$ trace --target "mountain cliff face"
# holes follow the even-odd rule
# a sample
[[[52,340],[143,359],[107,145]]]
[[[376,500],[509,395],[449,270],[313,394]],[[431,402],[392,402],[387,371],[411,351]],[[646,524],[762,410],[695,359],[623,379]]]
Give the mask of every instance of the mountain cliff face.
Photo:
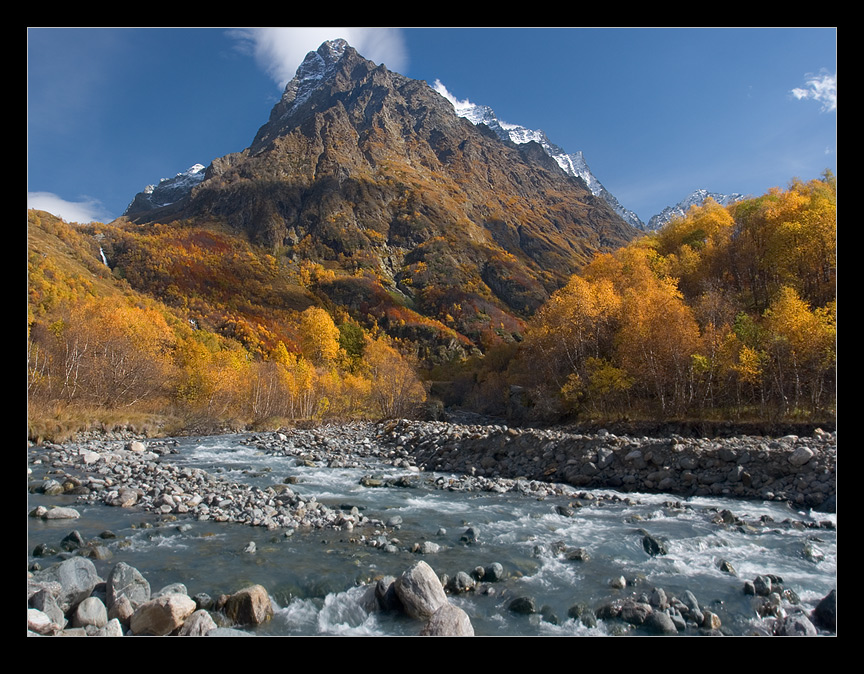
[[[424,82],[412,80],[366,60],[341,39],[310,52],[247,150],[214,160],[186,198],[167,206],[126,211],[134,223],[184,221],[230,227],[289,263],[313,259],[337,272],[337,282],[327,289],[334,299],[362,312],[362,301],[343,287],[361,274],[371,277],[392,296],[423,315],[450,322],[458,330],[475,338],[484,329],[507,329],[534,310],[597,252],[614,250],[639,234],[601,198],[592,194],[583,180],[568,174],[535,141],[516,144],[457,115],[452,104]]]

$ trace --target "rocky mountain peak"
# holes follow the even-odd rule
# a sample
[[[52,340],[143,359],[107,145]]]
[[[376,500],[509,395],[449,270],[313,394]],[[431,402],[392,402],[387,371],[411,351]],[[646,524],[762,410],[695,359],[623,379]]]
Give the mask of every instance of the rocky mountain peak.
[[[367,315],[369,308],[402,296],[403,308],[435,319],[444,318],[460,333],[475,339],[485,331],[517,331],[518,317],[526,317],[596,253],[614,250],[639,234],[600,197],[593,195],[582,178],[567,174],[542,148],[543,137],[504,140],[488,126],[476,125],[456,114],[453,105],[425,82],[411,79],[368,61],[342,40],[325,43],[307,56],[248,149],[213,160],[204,179],[180,202],[132,219],[137,223],[178,220],[224,225],[276,254],[289,265],[314,260],[342,273],[326,290],[331,300]],[[372,291],[356,273],[365,271],[380,284]]]
[[[387,69],[363,58],[343,38],[324,42],[317,50],[309,52],[286,87],[280,100],[271,111],[269,120],[258,132],[250,148],[254,153],[297,123],[303,115],[314,111],[317,107],[312,99],[328,99],[335,93],[349,90],[376,68]]]

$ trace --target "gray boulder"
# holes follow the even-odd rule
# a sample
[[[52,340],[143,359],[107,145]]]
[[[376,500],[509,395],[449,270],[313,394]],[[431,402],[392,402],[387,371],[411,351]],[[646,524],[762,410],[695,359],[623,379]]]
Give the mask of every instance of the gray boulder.
[[[27,615],[27,625],[28,631],[43,635],[50,635],[62,628],[56,623],[44,612],[34,608],[28,608]]]
[[[819,603],[814,610],[812,615],[812,619],[816,626],[832,632],[836,632],[836,621],[837,593],[836,589],[832,589]]]
[[[431,615],[420,633],[421,636],[474,636],[474,631],[469,617],[465,611],[447,602]]]
[[[644,624],[647,629],[653,633],[663,635],[677,634],[678,630],[675,623],[670,615],[663,611],[653,611],[646,619]]]
[[[179,636],[204,636],[218,627],[216,623],[211,616],[206,610],[199,609],[187,618],[184,622],[178,633]]]
[[[405,611],[410,617],[422,619],[429,618],[442,606],[448,603],[444,588],[433,570],[426,562],[420,561],[413,565],[397,578],[394,584],[395,591]]]
[[[56,597],[57,604],[63,613],[67,613],[90,595],[98,583],[102,582],[92,561],[83,557],[73,557],[48,569],[40,576],[41,580],[55,581],[60,584]]]
[[[802,612],[795,612],[782,619],[775,628],[775,633],[780,636],[815,636],[819,633],[816,628],[807,616]]]
[[[81,627],[94,626],[98,629],[106,626],[108,622],[107,610],[104,604],[99,598],[90,596],[79,603],[72,617],[71,623],[75,627]]]
[[[55,507],[50,509],[43,515],[42,519],[48,520],[65,519],[76,519],[80,517],[80,513],[73,508],[67,507]]]
[[[134,609],[151,599],[151,589],[149,583],[138,570],[124,562],[120,562],[113,567],[106,581],[106,603],[109,610],[116,604],[121,597],[125,597]]]

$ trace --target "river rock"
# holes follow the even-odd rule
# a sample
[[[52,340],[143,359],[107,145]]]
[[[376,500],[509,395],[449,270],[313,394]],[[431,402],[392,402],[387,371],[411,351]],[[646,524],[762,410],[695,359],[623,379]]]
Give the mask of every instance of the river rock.
[[[61,547],[68,551],[73,551],[83,547],[86,543],[79,531],[74,530],[61,540]]]
[[[72,617],[71,624],[75,627],[81,627],[94,626],[98,628],[104,627],[108,622],[107,608],[99,598],[91,596],[80,602]]]
[[[170,594],[177,594],[188,595],[187,587],[182,583],[179,582],[170,584],[153,593],[151,598],[154,598]]]
[[[125,597],[133,609],[150,600],[151,596],[151,589],[149,583],[138,570],[124,562],[119,562],[112,569],[106,581],[106,600],[109,610],[115,605],[121,597]]]
[[[527,615],[536,613],[536,603],[532,597],[522,596],[514,599],[509,603],[508,608],[511,612]]]
[[[503,565],[497,562],[495,562],[484,568],[483,578],[484,582],[497,582],[503,580],[504,576],[504,570]]]
[[[182,626],[187,617],[195,611],[195,603],[190,597],[180,594],[168,594],[148,601],[137,608],[130,619],[130,629],[133,634],[142,635],[164,636],[170,634]]]
[[[425,619],[430,617],[442,606],[448,603],[444,588],[432,568],[425,561],[420,561],[411,566],[395,580],[395,591],[406,613],[413,618]]]
[[[274,613],[272,603],[266,589],[260,585],[252,585],[232,594],[228,599],[225,605],[225,613],[236,625],[259,625],[270,620]]]
[[[469,617],[465,611],[447,602],[431,615],[420,633],[421,636],[474,636],[474,631]]]
[[[832,589],[819,603],[814,610],[812,616],[813,622],[819,627],[834,632],[836,631],[836,623],[837,593],[836,589]]]
[[[212,630],[218,627],[216,623],[211,616],[206,610],[200,609],[190,615],[184,622],[178,633],[179,636],[203,636],[208,634]]]
[[[597,618],[594,610],[585,604],[579,603],[572,606],[568,609],[568,618],[581,622],[583,626],[590,628],[597,627]]]
[[[105,636],[114,637],[123,636],[123,628],[118,619],[110,619],[104,626],[97,631],[93,633],[93,636]]]
[[[663,611],[654,611],[645,619],[645,627],[651,632],[656,634],[665,635],[677,634],[678,630],[675,623],[670,615]]]
[[[476,582],[474,578],[464,571],[459,571],[450,581],[447,585],[447,587],[452,593],[457,594],[468,592],[474,589]]]
[[[55,507],[47,510],[42,518],[46,520],[69,519],[76,519],[80,517],[80,513],[72,507]]]
[[[654,556],[666,555],[668,551],[667,545],[664,541],[657,537],[644,532],[642,542],[643,548],[649,555]]]
[[[50,635],[61,629],[46,613],[34,608],[28,608],[27,613],[27,629],[38,634],[45,635]]]
[[[807,616],[802,612],[796,611],[780,619],[775,627],[775,633],[780,636],[815,636],[819,633],[816,628]]]
[[[53,580],[60,584],[56,597],[58,605],[64,614],[90,595],[98,583],[102,582],[92,561],[82,557],[73,557],[48,569],[39,578],[43,580]]]
[[[61,587],[59,583],[44,583],[29,597],[28,607],[35,609],[43,613],[49,617],[50,621],[60,629],[66,625],[66,619],[63,611],[59,605],[58,600]]]
[[[127,596],[121,594],[114,602],[108,610],[108,615],[109,621],[115,619],[119,621],[123,625],[128,626],[131,617],[134,613],[135,609]]]
[[[815,454],[809,447],[803,446],[798,446],[788,458],[789,463],[795,466],[803,466],[811,460]]]

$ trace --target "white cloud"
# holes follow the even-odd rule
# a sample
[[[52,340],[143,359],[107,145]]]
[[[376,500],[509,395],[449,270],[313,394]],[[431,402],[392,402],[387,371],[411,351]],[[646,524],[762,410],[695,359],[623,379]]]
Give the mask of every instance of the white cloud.
[[[68,222],[87,223],[95,221],[106,222],[113,219],[98,200],[88,198],[77,202],[70,202],[52,193],[46,192],[28,192],[28,208],[46,211]]]
[[[822,104],[822,111],[827,112],[836,111],[837,102],[836,76],[823,71],[818,75],[807,75],[806,88],[795,88],[790,92],[797,100],[814,100]]]
[[[385,66],[391,71],[402,72],[406,69],[408,61],[407,52],[401,30],[394,28],[331,28],[327,27],[305,28],[270,27],[266,28],[244,28],[229,31],[229,35],[236,40],[241,49],[253,55],[256,61],[282,89],[292,77],[308,52],[316,50],[326,40],[343,38],[364,57]]]
[[[435,91],[451,102],[457,109],[461,107],[470,106],[471,102],[467,99],[460,101],[452,94],[449,91],[446,87],[440,80],[436,79],[433,87]]]

